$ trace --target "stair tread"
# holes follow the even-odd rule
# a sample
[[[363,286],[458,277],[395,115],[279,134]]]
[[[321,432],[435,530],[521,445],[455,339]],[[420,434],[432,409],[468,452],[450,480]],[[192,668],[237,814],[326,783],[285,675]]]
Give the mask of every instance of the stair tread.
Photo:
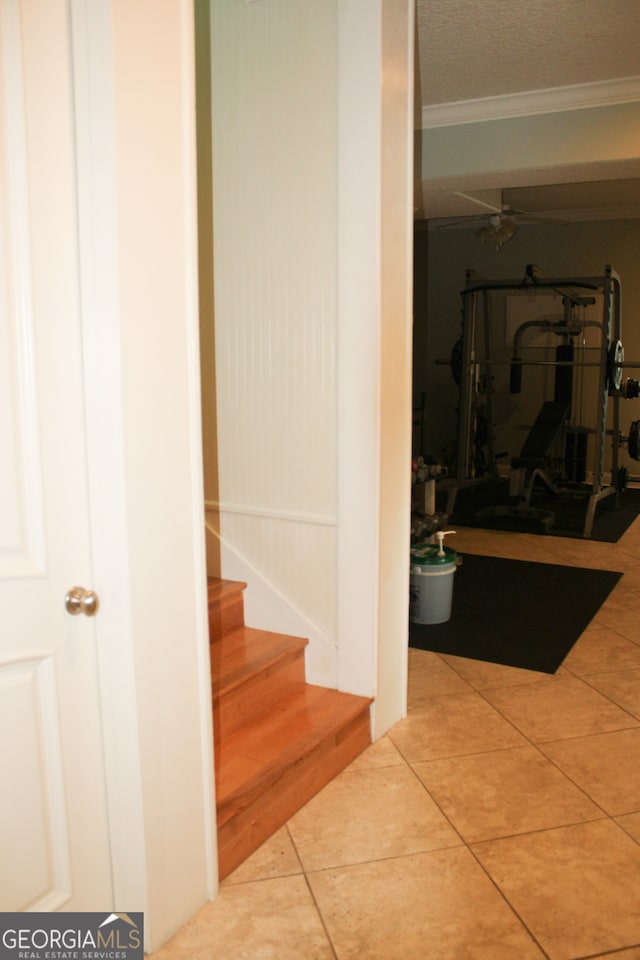
[[[367,711],[372,700],[321,687],[307,684],[302,688],[283,698],[273,710],[259,721],[231,734],[220,743],[216,751],[216,778],[219,827],[248,805],[256,795],[263,793],[289,769],[305,759],[316,749],[336,736],[351,722]]]
[[[227,875],[370,743],[369,712],[372,700],[305,683],[304,651],[309,639],[244,626],[244,592],[247,583],[208,577],[210,645],[214,723],[218,843],[220,876]]]
[[[229,598],[243,591],[247,585],[245,582],[228,580],[210,577],[207,579],[208,599],[210,604],[213,602],[223,602]]]
[[[216,641],[212,648],[212,676],[214,699],[219,698],[258,673],[267,669],[288,655],[292,655],[304,649],[308,643],[308,639],[247,627],[240,627]]]

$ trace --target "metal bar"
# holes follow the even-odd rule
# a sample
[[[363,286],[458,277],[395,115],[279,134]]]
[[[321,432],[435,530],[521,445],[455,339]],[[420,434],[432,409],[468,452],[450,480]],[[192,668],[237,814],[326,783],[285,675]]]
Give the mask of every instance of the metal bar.
[[[567,296],[571,299],[568,292],[565,288],[574,288],[594,290],[602,290],[604,285],[604,277],[588,278],[573,278],[565,279],[561,278],[546,280],[526,281],[515,281],[511,280],[503,281],[483,282],[466,287],[462,292],[463,296],[487,290],[512,290],[527,293],[535,292],[536,290],[549,289],[563,296]]]
[[[457,476],[459,480],[465,479],[470,476],[469,463],[469,452],[472,412],[472,401],[473,389],[472,378],[474,373],[475,353],[475,298],[464,300],[463,315],[463,349],[458,432],[458,453]]]
[[[487,377],[485,393],[485,407],[487,426],[487,449],[488,471],[494,478],[497,474],[497,470],[495,458],[494,439],[493,400],[493,377]],[[490,357],[493,353],[492,338],[491,309],[491,301],[489,292],[484,290],[482,299],[483,305],[484,345],[485,355]]]
[[[602,362],[590,361],[562,361],[552,360],[546,361],[517,359],[520,364],[530,366],[564,366],[587,367],[600,367]],[[497,360],[475,359],[473,364],[481,366],[490,366],[511,365],[512,359],[501,360]],[[633,369],[640,368],[640,361],[626,361],[610,363],[611,367],[623,369],[628,367]],[[435,361],[436,365],[448,365],[451,361],[441,359]]]
[[[601,345],[601,361],[599,375],[599,395],[597,403],[596,445],[595,449],[592,494],[590,500],[590,505],[593,499],[594,510],[601,490],[604,471],[604,458],[608,394],[608,385],[607,364],[612,331],[612,280],[607,267],[607,274],[604,292],[603,315],[603,335]],[[587,520],[590,512],[587,511]]]
[[[620,415],[619,410],[620,394],[619,390],[612,390],[613,412],[613,430],[611,464],[611,473],[612,481],[615,487],[616,509],[620,503],[620,491],[618,482],[620,439]],[[622,332],[621,327],[622,323],[621,306],[621,281],[616,272],[609,265],[606,270],[611,278],[614,305],[613,320],[614,327],[613,342],[621,342]]]
[[[609,496],[613,495],[616,491],[614,487],[610,486],[601,489],[596,493],[591,493],[588,503],[585,518],[585,522],[583,530],[583,538],[590,538],[592,531],[597,503]]]

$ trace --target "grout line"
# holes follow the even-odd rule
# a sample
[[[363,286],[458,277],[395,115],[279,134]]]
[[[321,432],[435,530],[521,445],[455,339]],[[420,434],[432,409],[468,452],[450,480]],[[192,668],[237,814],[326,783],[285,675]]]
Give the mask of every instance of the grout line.
[[[552,960],[551,956],[543,947],[532,931],[490,873],[476,855],[474,851],[471,847],[467,846],[467,848],[477,864],[482,870],[497,892],[522,927],[528,934],[534,944],[539,948],[543,955],[548,960]]]
[[[334,960],[339,960],[338,955],[331,936],[326,922],[319,904],[314,893],[312,886],[306,873],[303,874],[308,891],[316,910],[326,937],[329,946],[333,954]]]
[[[630,950],[637,949],[640,947],[640,940],[636,943],[630,944],[614,950],[585,955],[576,958],[572,958],[572,960],[600,960],[606,958],[612,958],[612,960],[626,953]]]

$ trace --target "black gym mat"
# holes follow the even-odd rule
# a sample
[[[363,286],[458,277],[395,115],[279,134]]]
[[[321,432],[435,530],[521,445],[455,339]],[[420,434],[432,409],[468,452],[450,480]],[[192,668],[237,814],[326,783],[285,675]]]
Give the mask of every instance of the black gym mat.
[[[466,554],[454,575],[451,619],[446,623],[429,625],[410,623],[409,645],[413,647],[552,674],[556,671],[622,575],[617,572]]]
[[[498,529],[582,539],[590,488],[583,488],[563,491],[559,496],[550,495],[543,486],[535,490],[531,503],[531,516],[525,516],[503,509],[514,505],[508,494],[508,482],[502,481],[498,483],[488,483],[460,490],[457,496],[454,511],[449,520],[449,525],[471,526],[489,529]],[[640,489],[628,488],[616,496],[612,494],[597,504],[594,523],[590,539],[602,542],[616,543],[640,513]],[[550,526],[541,523],[538,518],[545,514],[552,514],[552,522]],[[444,510],[446,505],[445,495],[437,501],[438,509]]]

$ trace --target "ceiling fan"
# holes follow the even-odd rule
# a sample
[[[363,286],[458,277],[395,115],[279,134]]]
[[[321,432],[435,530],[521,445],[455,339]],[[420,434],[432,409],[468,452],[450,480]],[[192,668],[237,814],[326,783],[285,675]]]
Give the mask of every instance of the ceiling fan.
[[[494,244],[497,250],[516,235],[518,228],[517,223],[510,211],[505,213],[489,215],[487,223],[480,227],[476,232],[476,236],[480,238],[483,242]]]
[[[467,217],[459,217],[440,222],[437,227],[445,227],[475,222],[482,223],[475,234],[483,243],[494,244],[497,250],[516,235],[519,221],[545,223],[566,223],[566,220],[538,216],[512,207],[508,204],[504,203],[501,191],[484,191],[482,195],[466,193],[455,191],[456,195],[485,208],[485,213]]]

